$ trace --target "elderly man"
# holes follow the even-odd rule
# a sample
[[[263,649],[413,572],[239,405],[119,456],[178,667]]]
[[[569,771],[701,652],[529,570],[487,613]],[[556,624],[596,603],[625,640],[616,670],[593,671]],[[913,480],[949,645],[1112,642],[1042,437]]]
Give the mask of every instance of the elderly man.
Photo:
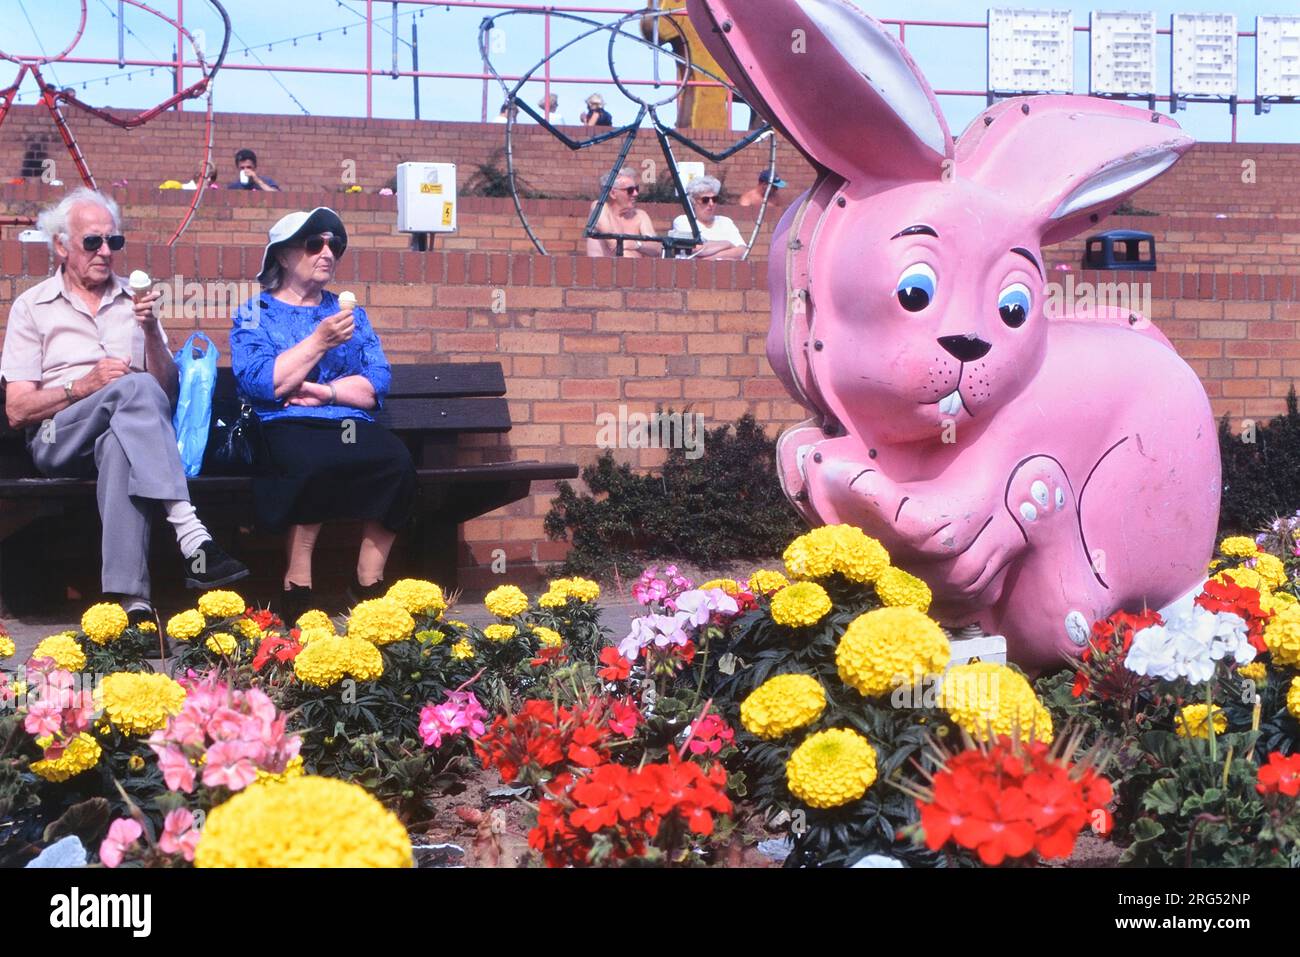
[[[634,168],[625,167],[616,173],[607,201],[595,226],[596,231],[602,233],[654,237],[655,230],[649,215],[637,207],[639,189]],[[629,258],[658,257],[661,247],[642,239],[624,239],[622,255]],[[587,237],[586,250],[589,257],[612,257],[617,255],[617,240]],[[602,190],[608,180],[601,179]],[[594,210],[597,203],[593,202],[590,209]]]
[[[738,260],[744,257],[747,247],[738,229],[729,217],[717,215],[718,197],[721,191],[721,184],[716,178],[705,176],[693,180],[686,190],[696,218],[703,244],[696,249],[691,257]],[[669,236],[684,238],[692,236],[687,215],[681,214],[674,219]]]
[[[147,558],[153,512],[161,506],[174,530],[186,565],[187,587],[214,588],[245,577],[249,570],[217,547],[192,506],[172,424],[172,407],[178,391],[178,372],[154,309],[157,292],[134,298],[125,280],[113,273],[113,255],[125,245],[117,203],[83,187],[42,213],[38,222],[61,263],[54,275],[23,293],[12,305],[0,360],[0,375],[6,384],[6,414],[13,429],[27,428],[27,445],[38,471],[49,477],[95,477],[102,528],[102,587],[106,594],[123,605],[133,623],[153,619]]]

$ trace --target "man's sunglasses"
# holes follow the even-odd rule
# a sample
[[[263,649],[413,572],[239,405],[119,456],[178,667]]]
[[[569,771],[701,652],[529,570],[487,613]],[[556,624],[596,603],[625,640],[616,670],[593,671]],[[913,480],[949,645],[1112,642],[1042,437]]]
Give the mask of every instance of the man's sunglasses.
[[[302,247],[308,255],[318,255],[327,243],[323,236],[313,236],[303,242]],[[340,236],[331,236],[328,242],[331,251],[336,258],[343,254],[347,245],[346,240]]]
[[[620,189],[625,192],[630,196],[634,194],[639,194],[639,187],[634,185]]]
[[[88,252],[97,252],[106,240],[109,248],[112,251],[120,251],[126,243],[126,237],[120,234],[112,235],[85,235],[82,241],[83,249]]]

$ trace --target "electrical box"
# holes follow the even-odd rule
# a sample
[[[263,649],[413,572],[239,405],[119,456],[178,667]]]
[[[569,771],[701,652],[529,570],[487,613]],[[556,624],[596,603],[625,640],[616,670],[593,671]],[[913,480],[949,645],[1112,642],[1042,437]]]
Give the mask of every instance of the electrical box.
[[[1300,97],[1300,16],[1259,16],[1256,21],[1257,45],[1256,70],[1256,96],[1261,97],[1273,97],[1292,98]]]
[[[988,89],[990,93],[1072,93],[1073,89],[1074,24],[1072,10],[1042,10],[1011,8],[989,8],[988,13]]]
[[[1091,12],[1090,47],[1090,93],[1115,96],[1150,96],[1156,94],[1156,21],[1154,13],[1104,12]]]
[[[1193,96],[1231,98],[1237,96],[1237,18],[1232,14],[1179,13],[1172,16],[1171,94],[1175,97]]]
[[[397,184],[398,230],[402,232],[423,233],[454,232],[457,228],[457,204],[456,165],[451,163],[406,162],[397,166]]]
[[[678,171],[682,184],[683,188],[687,187],[695,180],[705,176],[705,163],[697,161],[678,162]]]

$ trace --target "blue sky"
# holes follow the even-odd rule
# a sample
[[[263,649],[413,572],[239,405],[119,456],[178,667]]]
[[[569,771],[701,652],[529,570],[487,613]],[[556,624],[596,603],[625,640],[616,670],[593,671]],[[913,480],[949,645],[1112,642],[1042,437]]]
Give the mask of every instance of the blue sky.
[[[311,66],[362,67],[365,59],[364,0],[225,0],[237,33],[228,62]],[[365,114],[364,78],[281,72],[273,76],[233,69],[225,71],[217,84],[216,109],[226,111],[360,116]],[[413,19],[419,30],[420,67],[443,72],[479,72],[482,68],[478,47],[478,25],[489,9],[426,7],[418,18],[403,4],[398,28],[400,69],[410,69],[410,32]],[[935,88],[983,89],[985,82],[985,32],[976,30],[910,27],[907,45]],[[80,95],[95,105],[135,108],[156,104],[170,93],[170,75],[113,66],[63,64],[49,73],[59,85],[90,83]],[[0,42],[10,52],[37,53],[37,38],[49,50],[63,47],[70,37],[79,11],[79,0],[0,0]],[[1240,30],[1253,30],[1256,14],[1297,14],[1296,0],[1212,0],[1097,2],[1072,6],[1076,24],[1084,25],[1091,10],[1149,10],[1156,13],[1158,26],[1168,27],[1171,12],[1237,13]],[[427,79],[420,82],[421,114],[424,119],[477,120],[482,114],[485,93],[482,81]],[[501,21],[504,50],[492,59],[501,72],[524,72],[544,56],[543,17],[530,14],[506,16]],[[962,0],[860,0],[860,6],[876,17],[984,22],[988,6]],[[176,33],[164,22],[126,4],[126,54],[129,59],[170,59]],[[1239,109],[1239,138],[1248,141],[1300,142],[1300,104],[1274,106],[1273,113],[1257,118],[1249,101]],[[88,57],[117,57],[117,0],[88,0],[88,31],[75,53]],[[556,75],[607,77],[607,35],[587,39],[552,59]],[[556,86],[565,119],[575,121],[587,93],[600,90],[617,122],[628,117],[633,108],[612,83]],[[1196,104],[1178,114],[1179,121],[1200,140],[1227,140],[1232,126],[1227,105]],[[412,79],[374,79],[374,115],[409,119],[413,114]],[[651,78],[653,55],[638,43],[618,43],[615,58],[623,75]],[[376,0],[374,7],[380,24],[373,41],[374,64],[383,68],[392,64],[391,2]],[[944,97],[943,106],[953,129],[958,131],[985,106],[982,98]],[[186,25],[205,29],[215,48],[219,22],[206,0],[185,0]],[[1254,88],[1254,41],[1244,38],[1239,45],[1240,90],[1248,97]],[[1088,90],[1088,35],[1076,34],[1075,65],[1077,93]],[[1168,92],[1169,41],[1161,36],[1158,75],[1161,93]],[[552,46],[557,46],[582,28],[556,19],[552,26]],[[574,4],[638,10],[635,0],[580,0]],[[503,97],[494,83],[486,92],[489,115],[494,115]],[[178,0],[156,0],[157,8],[174,15]],[[22,102],[33,102],[35,90],[29,79]],[[528,93],[533,102],[542,95],[540,81]],[[662,73],[672,76],[672,61],[662,60]],[[540,8],[543,0],[514,0]],[[747,119],[742,107],[735,118],[742,126]],[[1045,2],[1036,6],[1065,8],[1066,4]]]

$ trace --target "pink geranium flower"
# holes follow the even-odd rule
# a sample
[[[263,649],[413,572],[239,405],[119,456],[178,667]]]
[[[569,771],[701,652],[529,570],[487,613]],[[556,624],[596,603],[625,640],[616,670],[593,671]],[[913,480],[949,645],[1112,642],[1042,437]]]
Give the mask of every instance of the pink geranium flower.
[[[135,820],[128,818],[119,818],[110,825],[107,836],[101,844],[99,854],[101,860],[108,868],[115,868],[119,866],[125,854],[138,840],[143,833],[141,825]]]
[[[159,842],[159,847],[165,853],[172,854],[181,853],[187,862],[193,862],[201,832],[194,828],[194,815],[189,809],[180,808],[169,812],[164,821],[164,830]]]
[[[428,704],[422,709],[419,730],[422,739],[427,747],[440,747],[444,736],[450,737],[465,731],[470,738],[476,738],[486,732],[483,720],[488,714],[472,692],[464,691],[449,692],[444,702],[438,705]]]
[[[62,710],[55,701],[41,699],[31,703],[24,719],[24,729],[30,734],[37,737],[58,734],[62,729]]]
[[[256,761],[262,749],[243,741],[219,741],[207,749],[207,760],[203,768],[202,783],[208,787],[223,786],[232,791],[242,790],[256,779],[258,767]]]
[[[180,748],[154,744],[151,739],[151,746],[158,758],[158,763],[168,790],[193,793],[196,777],[196,771],[190,760]]]

